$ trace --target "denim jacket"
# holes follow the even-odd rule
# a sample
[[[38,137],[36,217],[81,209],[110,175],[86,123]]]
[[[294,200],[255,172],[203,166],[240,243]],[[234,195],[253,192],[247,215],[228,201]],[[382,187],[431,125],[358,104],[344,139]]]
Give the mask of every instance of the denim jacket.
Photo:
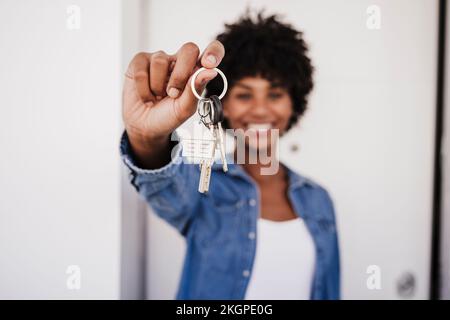
[[[251,272],[256,250],[257,225],[260,209],[260,194],[256,184],[240,165],[229,163],[228,172],[223,173],[221,164],[217,163],[213,165],[209,193],[204,195],[197,191],[200,172],[199,166],[182,161],[181,144],[178,145],[170,163],[159,169],[150,170],[139,168],[135,163],[126,132],[123,133],[120,148],[122,159],[130,171],[130,180],[139,193],[159,216],[179,231],[187,242],[186,253],[177,299],[244,299]],[[296,214],[305,221],[314,241],[316,252],[315,272],[310,297],[312,299],[340,299],[340,272],[339,251],[334,210],[332,201],[327,191],[313,181],[294,172],[287,167],[289,181],[288,196]]]

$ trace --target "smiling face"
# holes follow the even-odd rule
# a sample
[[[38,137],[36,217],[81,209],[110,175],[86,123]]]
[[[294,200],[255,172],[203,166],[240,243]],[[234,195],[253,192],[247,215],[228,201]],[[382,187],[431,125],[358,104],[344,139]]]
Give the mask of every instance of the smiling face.
[[[223,103],[224,105],[224,115],[227,119],[231,129],[243,129],[244,133],[251,131],[255,134],[249,134],[245,144],[255,149],[270,148],[272,141],[270,133],[270,129],[278,129],[280,137],[287,130],[290,119],[293,113],[293,103],[289,93],[285,88],[270,82],[266,79],[259,77],[245,77],[236,82],[232,87]]]

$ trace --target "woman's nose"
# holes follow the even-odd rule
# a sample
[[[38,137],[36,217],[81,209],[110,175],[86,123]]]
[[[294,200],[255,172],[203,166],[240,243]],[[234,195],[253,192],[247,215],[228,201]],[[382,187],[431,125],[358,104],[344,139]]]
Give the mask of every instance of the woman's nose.
[[[251,113],[254,115],[260,116],[264,116],[270,113],[270,111],[268,107],[267,100],[265,99],[255,99],[255,101],[253,106],[251,109]]]

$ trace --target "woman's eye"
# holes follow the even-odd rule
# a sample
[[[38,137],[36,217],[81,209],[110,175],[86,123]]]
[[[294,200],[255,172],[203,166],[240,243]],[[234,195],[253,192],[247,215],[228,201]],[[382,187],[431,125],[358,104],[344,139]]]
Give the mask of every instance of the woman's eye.
[[[270,93],[269,96],[269,98],[274,100],[277,99],[281,98],[283,94],[281,93]]]
[[[237,94],[236,97],[237,99],[242,100],[247,100],[251,99],[251,95],[249,94]]]

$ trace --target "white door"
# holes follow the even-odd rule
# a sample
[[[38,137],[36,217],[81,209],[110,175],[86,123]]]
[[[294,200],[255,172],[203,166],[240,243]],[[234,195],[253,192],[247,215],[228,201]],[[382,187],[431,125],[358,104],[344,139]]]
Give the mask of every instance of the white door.
[[[437,1],[414,0],[376,1],[377,7],[371,7],[373,1],[352,0],[326,1],[249,1],[255,9],[265,7],[269,13],[282,13],[286,19],[304,32],[316,70],[314,91],[310,99],[309,109],[300,123],[282,142],[281,158],[294,168],[324,185],[330,192],[334,200],[337,213],[342,265],[342,291],[344,299],[392,299],[411,298],[424,299],[428,298],[432,202],[434,130],[438,8]],[[221,30],[224,22],[233,22],[248,5],[239,1],[214,2],[206,1],[187,2],[155,0],[148,3],[143,11],[149,51],[161,49],[173,53],[183,42],[194,41],[202,48]],[[147,298],[174,298],[184,251],[183,239],[152,213],[148,225]],[[371,29],[378,13],[380,18],[380,29]],[[376,286],[376,275],[380,275],[380,287]]]

